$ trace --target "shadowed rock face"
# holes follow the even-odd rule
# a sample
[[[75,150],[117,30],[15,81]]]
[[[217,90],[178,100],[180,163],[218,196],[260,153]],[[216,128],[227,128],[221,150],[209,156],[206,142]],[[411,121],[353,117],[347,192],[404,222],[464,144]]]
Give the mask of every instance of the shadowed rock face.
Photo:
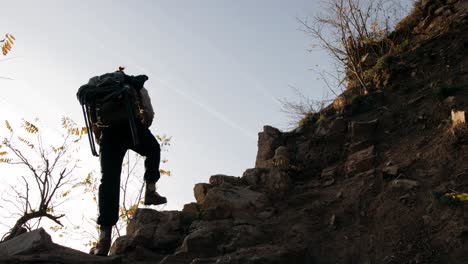
[[[125,263],[194,264],[373,263],[467,263],[468,255],[468,209],[465,203],[439,200],[446,191],[468,192],[468,145],[466,124],[452,125],[452,111],[464,112],[468,111],[468,93],[463,89],[449,99],[440,99],[437,94],[441,85],[456,85],[468,87],[468,60],[464,53],[468,40],[467,2],[459,0],[422,1],[421,5],[423,17],[416,19],[411,49],[391,59],[386,73],[376,81],[380,88],[350,105],[346,99],[352,91],[346,91],[341,97],[339,109],[333,105],[325,108],[323,122],[312,121],[291,132],[283,132],[267,125],[259,135],[256,166],[245,171],[242,176],[213,175],[207,183],[197,184],[194,188],[195,202],[186,204],[182,211],[157,211],[150,209],[137,209],[127,228],[127,235],[117,239],[111,250],[112,257],[95,257],[56,245],[43,230],[27,233],[0,245],[0,263]]]
[[[13,238],[0,244],[0,256],[22,255],[47,249],[53,247],[53,243],[49,234],[46,233],[43,228],[42,228],[29,232],[28,232]]]
[[[270,126],[264,126],[264,131],[259,134],[258,149],[256,161],[256,167],[271,167],[272,163],[271,159],[274,157],[276,149],[282,145],[283,145],[285,140],[281,132],[277,129]]]
[[[8,241],[0,243],[0,264],[27,263],[60,263],[75,264],[82,263],[101,264],[121,263],[120,257],[97,257],[75,250],[55,244],[52,241],[50,235],[45,232],[44,229],[41,228],[36,230],[22,234]]]

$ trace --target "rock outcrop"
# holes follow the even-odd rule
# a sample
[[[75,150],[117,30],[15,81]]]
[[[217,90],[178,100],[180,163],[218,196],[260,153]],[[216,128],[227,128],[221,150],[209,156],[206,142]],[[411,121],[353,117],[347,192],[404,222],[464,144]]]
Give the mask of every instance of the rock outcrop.
[[[53,244],[44,232],[27,233],[0,245],[0,254],[5,256],[0,263],[33,262],[33,252],[40,251],[39,261],[49,256],[56,263],[75,263],[78,256],[88,263],[228,264],[327,263],[468,263],[468,216],[466,203],[440,199],[445,192],[468,192],[468,128],[463,116],[468,109],[468,59],[466,55],[468,34],[468,2],[464,0],[422,0],[411,15],[399,25],[392,36],[398,39],[405,34],[411,44],[405,51],[385,60],[385,66],[375,77],[375,88],[358,97],[349,90],[338,97],[332,104],[304,122],[302,126],[288,133],[266,125],[259,134],[258,151],[255,166],[238,176],[213,175],[208,182],[195,185],[194,194],[196,201],[185,205],[182,211],[157,211],[149,209],[137,209],[127,229],[127,235],[116,240],[111,249],[111,258],[101,258],[81,255]],[[372,68],[378,59],[369,59],[366,65]],[[61,258],[57,252],[67,252]],[[448,93],[451,98],[440,98]]]
[[[116,256],[110,257],[100,257],[94,256],[53,243],[51,237],[41,228],[36,230],[22,234],[7,241],[0,243],[0,263],[3,264],[30,263],[58,263],[77,264],[81,263],[100,264],[108,264],[121,263],[120,258]]]

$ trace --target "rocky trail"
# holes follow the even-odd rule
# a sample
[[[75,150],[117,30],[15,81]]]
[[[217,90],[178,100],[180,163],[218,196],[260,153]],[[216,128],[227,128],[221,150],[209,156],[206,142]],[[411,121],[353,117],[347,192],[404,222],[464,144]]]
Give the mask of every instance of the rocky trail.
[[[468,193],[468,129],[465,118],[468,108],[468,0],[421,1],[419,15],[413,14],[409,47],[400,53],[387,56],[372,78],[376,88],[361,96],[348,89],[330,105],[318,113],[309,115],[301,126],[287,133],[266,125],[259,135],[258,150],[255,167],[246,170],[242,176],[213,175],[209,179],[209,183],[200,183],[194,186],[195,202],[186,204],[182,211],[160,211],[138,208],[127,229],[127,235],[120,238],[112,245],[110,257],[95,257],[54,244],[42,229],[26,233],[0,245],[0,263],[149,263],[170,264],[321,263],[468,263],[468,203],[443,196],[449,192]],[[375,68],[376,61],[369,64]]]

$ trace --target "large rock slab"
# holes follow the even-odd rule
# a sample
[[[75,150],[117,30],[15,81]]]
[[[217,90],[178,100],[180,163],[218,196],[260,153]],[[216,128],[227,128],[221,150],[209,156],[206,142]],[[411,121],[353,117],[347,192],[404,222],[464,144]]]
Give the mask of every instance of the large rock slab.
[[[194,192],[194,196],[198,204],[203,203],[204,200],[208,192],[212,187],[212,185],[211,184],[203,183],[196,183],[193,190]]]
[[[345,172],[348,177],[349,177],[362,172],[368,171],[374,168],[374,164],[375,156],[374,151],[374,147],[373,145],[363,150],[357,152],[349,156],[348,157],[345,164]]]
[[[212,189],[208,193],[201,207],[201,209],[204,219],[216,219],[239,218],[250,218],[257,214],[260,210],[268,205],[268,200],[264,193],[251,190],[245,187],[227,185],[223,185]]]
[[[38,251],[45,250],[54,246],[51,237],[43,228],[39,228],[30,232],[24,233],[9,240],[0,244],[0,256],[10,256],[29,253]]]
[[[284,140],[281,132],[276,128],[269,126],[264,126],[264,131],[259,133],[258,145],[258,149],[255,166],[261,168],[267,167],[271,167],[272,163],[270,160],[274,157],[275,151],[279,146],[283,145]]]
[[[124,253],[135,250],[138,246],[148,249],[158,253],[172,253],[180,244],[185,236],[194,216],[192,213],[188,213],[177,211],[164,211],[160,212],[150,209],[137,209],[132,220],[130,222],[127,227],[127,235],[116,240],[110,251],[111,255]]]
[[[92,255],[76,250],[62,246],[53,243],[50,236],[43,228],[39,228],[39,229],[28,232],[13,238],[0,244],[0,264],[27,263],[58,263],[77,264],[81,263],[98,264],[114,264],[121,263],[121,258],[116,256],[110,257],[101,257]]]
[[[253,168],[245,171],[242,177],[247,184],[255,187],[267,193],[267,194],[276,196],[281,195],[289,191],[291,187],[292,182],[287,172],[278,168],[269,169],[261,168]]]

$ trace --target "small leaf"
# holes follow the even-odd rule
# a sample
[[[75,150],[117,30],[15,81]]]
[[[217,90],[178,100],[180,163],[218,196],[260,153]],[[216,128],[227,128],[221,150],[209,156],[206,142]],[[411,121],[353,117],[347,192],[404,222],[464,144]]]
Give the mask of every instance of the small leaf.
[[[0,158],[0,163],[11,163],[12,161],[12,159],[6,158]]]
[[[8,130],[12,133],[13,133],[13,130],[8,120],[5,120],[5,125]]]
[[[159,170],[161,175],[171,176],[171,172],[170,171],[166,171],[166,170],[161,169]]]
[[[58,226],[51,226],[50,229],[51,230],[54,232],[56,232],[62,229],[64,227]]]
[[[16,40],[14,36],[10,34],[7,33],[6,36],[12,43]]]
[[[39,132],[39,128],[35,125],[32,123],[28,121],[23,119],[23,123],[22,126],[28,133],[35,134]]]

